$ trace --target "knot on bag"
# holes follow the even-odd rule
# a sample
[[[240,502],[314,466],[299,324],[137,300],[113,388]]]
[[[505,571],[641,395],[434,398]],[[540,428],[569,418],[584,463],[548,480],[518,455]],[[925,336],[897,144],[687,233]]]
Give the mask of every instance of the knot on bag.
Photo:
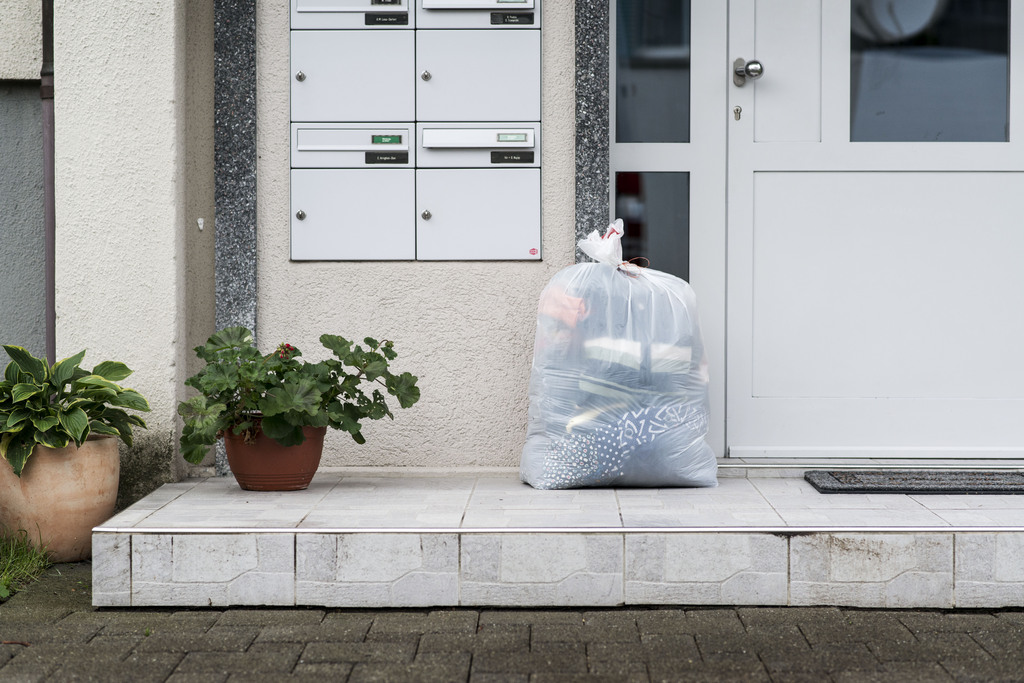
[[[641,270],[649,265],[649,261],[644,257],[636,257],[623,262],[621,240],[624,234],[624,225],[622,219],[616,219],[608,228],[603,236],[596,230],[592,231],[588,236],[578,242],[579,248],[594,261],[615,267],[630,277],[636,277],[640,274]],[[640,260],[646,261],[648,265],[640,265],[634,262]]]

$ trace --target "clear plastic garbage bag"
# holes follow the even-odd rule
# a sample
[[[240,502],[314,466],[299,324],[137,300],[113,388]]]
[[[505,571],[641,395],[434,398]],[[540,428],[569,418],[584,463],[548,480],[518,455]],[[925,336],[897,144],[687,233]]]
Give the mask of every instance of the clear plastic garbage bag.
[[[602,262],[572,265],[556,274],[540,296],[534,358],[530,380],[528,433],[521,460],[521,479],[539,490],[602,486],[639,487],[704,487],[717,485],[715,455],[705,441],[708,422],[708,376],[694,293],[688,283],[669,274],[621,263],[621,221],[615,222],[603,238],[596,231],[580,242],[581,250]]]

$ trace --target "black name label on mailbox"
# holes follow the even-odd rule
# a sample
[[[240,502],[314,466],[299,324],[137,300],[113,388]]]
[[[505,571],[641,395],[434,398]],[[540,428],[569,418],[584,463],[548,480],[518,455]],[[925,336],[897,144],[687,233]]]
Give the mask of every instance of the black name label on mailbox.
[[[409,152],[396,152],[392,153],[378,152],[365,152],[365,164],[409,164]]]
[[[369,13],[365,14],[365,25],[408,25],[408,12],[393,12],[389,13]]]
[[[505,152],[491,151],[491,164],[508,163],[520,163],[529,164],[534,163],[534,152]]]
[[[534,25],[534,13],[491,12],[490,23],[493,25]]]
[[[371,0],[371,5],[401,5],[402,0]]]

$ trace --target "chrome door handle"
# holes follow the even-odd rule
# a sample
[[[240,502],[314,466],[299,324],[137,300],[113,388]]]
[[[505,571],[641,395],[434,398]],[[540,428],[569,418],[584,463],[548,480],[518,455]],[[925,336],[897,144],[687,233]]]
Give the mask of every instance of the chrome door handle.
[[[739,58],[734,61],[733,68],[733,78],[734,84],[738,87],[742,87],[748,78],[754,80],[761,78],[764,73],[764,67],[758,60],[750,60],[749,62],[742,58]]]

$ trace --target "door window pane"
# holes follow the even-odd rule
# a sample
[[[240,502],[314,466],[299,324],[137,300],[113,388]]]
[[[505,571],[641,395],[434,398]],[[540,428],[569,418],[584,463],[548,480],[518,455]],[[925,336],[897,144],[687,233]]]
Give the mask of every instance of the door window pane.
[[[851,0],[851,141],[1006,141],[1008,137],[1008,74],[1009,0]]]
[[[617,7],[616,71],[616,142],[689,142],[690,58],[690,0],[618,0]]]
[[[622,242],[624,260],[641,257],[648,259],[650,267],[673,274],[685,280],[689,280],[689,174],[681,172],[621,172],[616,174],[615,215],[623,220],[625,232]],[[641,260],[639,265],[649,265]]]

